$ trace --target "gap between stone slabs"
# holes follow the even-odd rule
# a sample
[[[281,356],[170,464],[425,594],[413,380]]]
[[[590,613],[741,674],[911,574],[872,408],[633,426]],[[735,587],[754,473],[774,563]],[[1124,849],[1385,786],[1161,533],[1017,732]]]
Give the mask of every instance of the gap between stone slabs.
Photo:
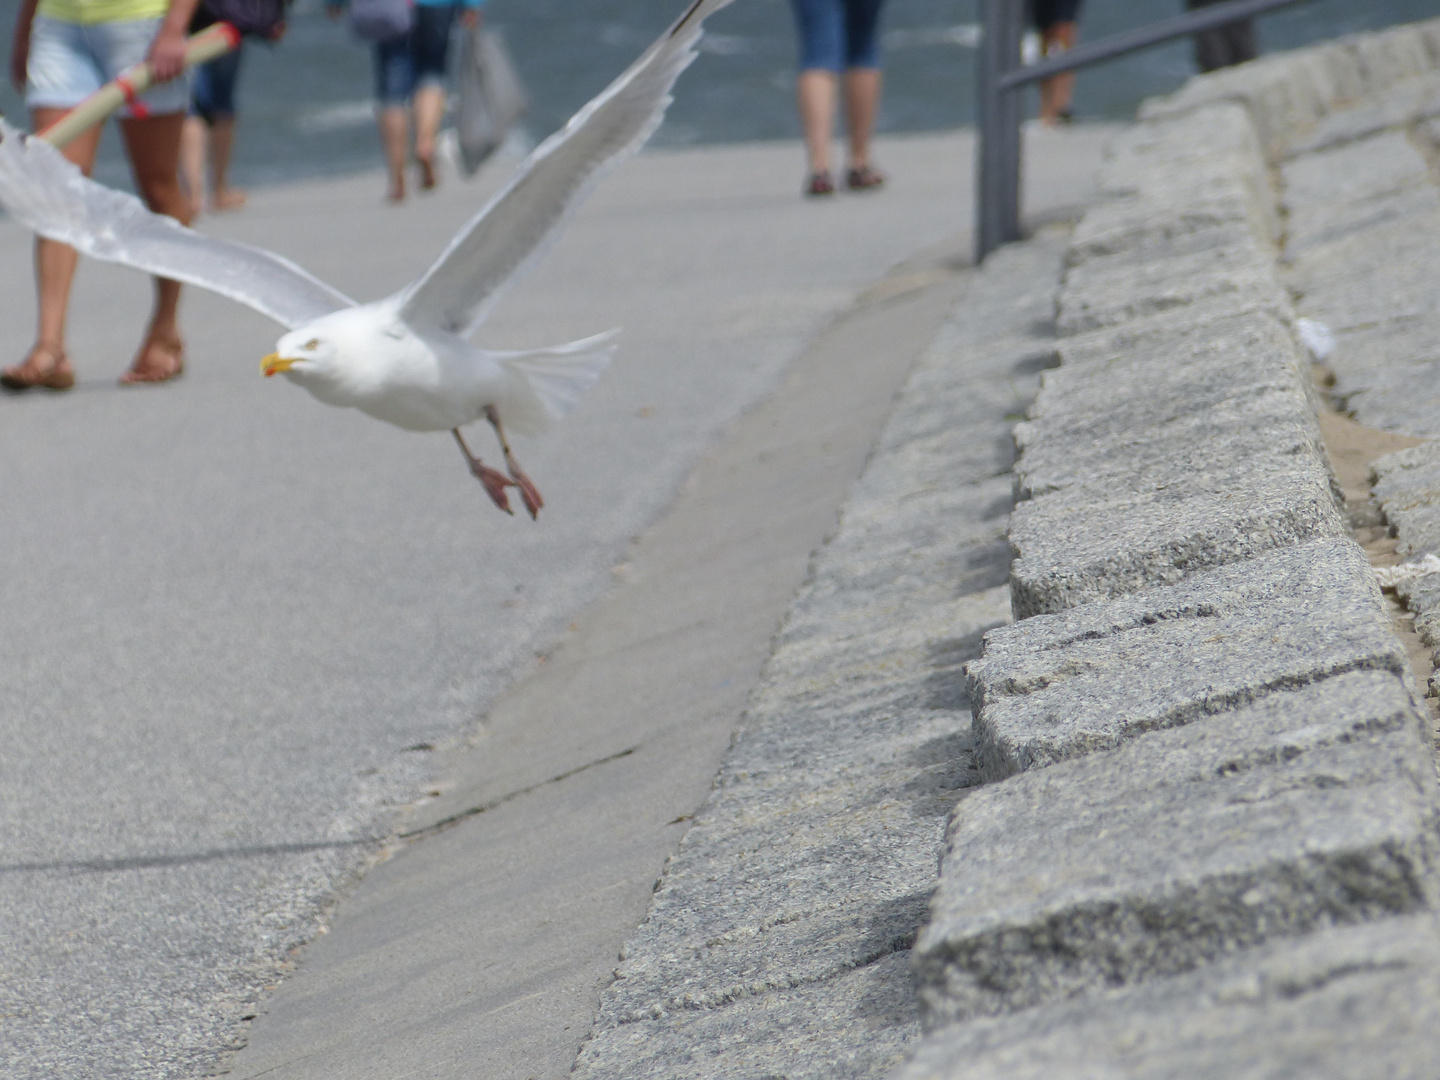
[[[255,1023],[247,1046],[221,1065],[231,1076],[266,1078],[440,1076],[539,1078],[568,1075],[622,942],[645,915],[653,883],[691,811],[703,800],[783,614],[865,461],[903,380],[966,288],[962,238],[915,255],[870,289],[795,361],[779,390],[740,419],[688,479],[671,511],[635,544],[628,561],[615,569],[618,587],[575,622],[571,635],[493,708],[475,742],[442,757],[437,798],[414,809],[400,831],[425,833],[375,868],[337,912],[331,932],[304,951],[299,972],[279,989]]]

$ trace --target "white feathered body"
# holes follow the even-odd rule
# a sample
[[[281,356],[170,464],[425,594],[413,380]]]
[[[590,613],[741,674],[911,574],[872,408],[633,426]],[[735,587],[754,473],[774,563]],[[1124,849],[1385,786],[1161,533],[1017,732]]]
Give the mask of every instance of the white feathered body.
[[[279,354],[297,361],[282,374],[328,405],[355,408],[381,420],[412,431],[444,431],[480,420],[493,406],[507,427],[521,434],[537,434],[567,413],[601,374],[613,351],[608,334],[552,348],[520,352],[498,352],[475,347],[453,333],[433,329],[417,330],[402,319],[399,305],[393,298],[334,312],[288,333],[276,344]]]

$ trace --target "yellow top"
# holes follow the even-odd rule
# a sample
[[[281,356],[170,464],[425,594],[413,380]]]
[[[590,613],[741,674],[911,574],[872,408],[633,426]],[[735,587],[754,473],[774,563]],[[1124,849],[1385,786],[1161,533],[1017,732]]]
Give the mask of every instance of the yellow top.
[[[170,0],[40,0],[36,13],[60,21],[79,24],[92,24],[129,21],[164,17],[169,8]]]

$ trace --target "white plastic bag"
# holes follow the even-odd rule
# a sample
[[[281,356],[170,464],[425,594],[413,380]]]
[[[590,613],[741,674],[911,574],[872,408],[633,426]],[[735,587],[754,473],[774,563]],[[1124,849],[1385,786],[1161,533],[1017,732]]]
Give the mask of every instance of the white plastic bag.
[[[498,31],[475,26],[462,36],[458,88],[456,125],[462,163],[466,175],[473,175],[484,161],[500,146],[509,130],[528,107],[524,91]]]

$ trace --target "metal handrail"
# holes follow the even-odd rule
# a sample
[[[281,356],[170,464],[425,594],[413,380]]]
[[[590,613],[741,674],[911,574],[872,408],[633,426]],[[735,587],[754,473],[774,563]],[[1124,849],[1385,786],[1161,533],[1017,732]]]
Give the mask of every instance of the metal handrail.
[[[1024,24],[1024,0],[982,0],[983,25],[979,69],[975,258],[977,263],[1000,245],[1020,238],[1020,89],[1024,85],[1175,39],[1297,3],[1305,0],[1228,0],[1171,19],[1078,46],[1058,56],[1021,66],[1020,47]]]

